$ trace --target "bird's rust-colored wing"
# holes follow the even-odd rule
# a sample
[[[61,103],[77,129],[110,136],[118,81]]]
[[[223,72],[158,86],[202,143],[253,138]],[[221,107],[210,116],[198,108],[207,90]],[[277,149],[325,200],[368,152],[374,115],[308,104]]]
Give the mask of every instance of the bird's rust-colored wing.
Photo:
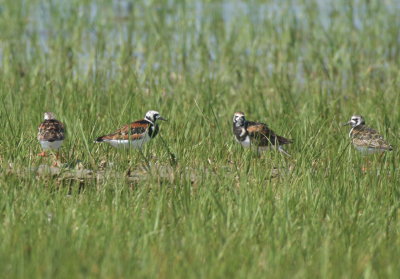
[[[252,122],[248,122],[247,129],[249,135],[252,139],[252,140],[257,142],[257,145],[261,146],[276,145],[280,145],[287,144],[292,142],[292,140],[276,135],[274,131],[270,129],[269,129],[267,125],[263,123]]]
[[[126,125],[122,127],[113,133],[99,137],[96,141],[99,142],[106,140],[137,140],[143,138],[146,134],[146,132],[150,125],[148,121],[142,120],[140,120]]]

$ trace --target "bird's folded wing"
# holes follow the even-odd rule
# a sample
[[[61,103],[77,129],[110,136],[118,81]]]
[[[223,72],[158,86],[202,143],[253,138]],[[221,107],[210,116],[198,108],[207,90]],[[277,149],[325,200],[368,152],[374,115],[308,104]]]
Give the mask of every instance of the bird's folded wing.
[[[140,139],[144,137],[149,126],[149,124],[147,123],[143,123],[143,121],[138,121],[131,123],[124,126],[119,129],[113,133],[101,137],[98,139],[105,140],[136,140]]]
[[[276,137],[275,133],[271,130],[270,130],[266,124],[260,123],[251,122],[247,127],[247,130],[251,138],[256,140],[260,142],[258,143],[264,145],[274,144]]]
[[[375,130],[371,128],[366,128],[364,129],[359,131],[355,131],[353,135],[353,143],[359,146],[363,146],[371,148],[389,149],[393,149],[392,148],[389,143],[385,141],[383,137]]]
[[[38,140],[45,141],[54,141],[63,140],[65,135],[65,129],[63,123],[57,120],[46,120],[40,124],[38,128]]]

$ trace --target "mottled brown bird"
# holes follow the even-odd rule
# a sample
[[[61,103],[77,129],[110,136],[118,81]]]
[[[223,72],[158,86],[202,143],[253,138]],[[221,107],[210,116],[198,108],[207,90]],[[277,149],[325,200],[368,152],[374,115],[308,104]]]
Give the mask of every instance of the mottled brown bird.
[[[38,155],[41,156],[46,156],[46,150],[54,150],[58,151],[63,143],[65,136],[65,129],[64,124],[60,121],[56,119],[54,113],[50,112],[44,112],[44,121],[39,125],[37,138],[42,146],[43,152]]]
[[[394,148],[375,130],[365,125],[365,119],[360,115],[353,115],[350,120],[343,125],[351,125],[351,129],[349,133],[349,137],[351,138],[352,143],[355,148],[361,152],[366,154],[379,152],[390,151]]]

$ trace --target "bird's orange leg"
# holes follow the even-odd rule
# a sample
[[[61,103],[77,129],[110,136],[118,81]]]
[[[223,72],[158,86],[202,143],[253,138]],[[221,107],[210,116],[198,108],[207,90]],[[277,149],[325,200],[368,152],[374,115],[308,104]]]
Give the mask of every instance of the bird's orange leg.
[[[364,163],[361,169],[363,173],[367,173],[367,172],[371,167],[371,160],[369,159],[367,159],[365,163],[365,165]]]
[[[42,151],[42,152],[37,155],[41,157],[46,157],[47,155],[45,151]]]
[[[60,161],[61,156],[60,158],[60,153],[58,150],[56,153],[55,159],[57,159],[53,162],[53,166],[55,167],[59,167],[61,165],[58,163],[62,163]]]

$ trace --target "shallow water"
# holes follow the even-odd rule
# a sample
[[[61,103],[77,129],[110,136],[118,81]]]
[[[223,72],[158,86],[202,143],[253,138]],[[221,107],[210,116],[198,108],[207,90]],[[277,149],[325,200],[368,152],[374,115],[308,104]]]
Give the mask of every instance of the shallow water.
[[[325,0],[309,1],[285,1],[273,0],[266,3],[239,1],[224,1],[217,3],[207,3],[197,1],[187,4],[176,1],[168,1],[162,4],[122,0],[109,1],[87,1],[83,3],[74,1],[48,1],[24,2],[18,14],[21,18],[19,33],[0,42],[0,67],[3,67],[10,50],[4,51],[7,47],[12,49],[14,44],[10,45],[10,38],[22,45],[23,53],[16,54],[24,56],[24,62],[39,61],[43,64],[50,62],[59,55],[66,55],[62,63],[70,63],[75,78],[89,77],[99,70],[104,71],[106,76],[110,77],[121,71],[121,64],[128,63],[133,70],[139,74],[147,71],[162,71],[164,66],[177,73],[195,71],[191,69],[202,68],[206,62],[211,67],[226,55],[226,47],[232,40],[232,51],[236,59],[248,59],[266,56],[272,50],[257,42],[265,35],[263,29],[267,27],[273,28],[274,33],[289,36],[288,32],[307,32],[310,26],[319,25],[320,30],[328,33],[345,18],[349,19],[353,26],[342,27],[361,31],[370,27],[377,4],[368,5],[363,1],[329,1]],[[300,84],[305,82],[303,72],[303,58],[300,53],[295,59],[293,64],[288,63],[287,68],[296,73],[295,77]],[[378,8],[390,14],[400,13],[400,1],[381,1]],[[271,75],[278,67],[272,61],[265,66],[267,73]],[[299,41],[301,53],[306,53],[312,45]],[[161,54],[153,50],[154,44],[160,44],[159,48],[164,48]],[[1,13],[6,14],[8,9],[2,8]],[[239,37],[250,34],[246,39]]]

